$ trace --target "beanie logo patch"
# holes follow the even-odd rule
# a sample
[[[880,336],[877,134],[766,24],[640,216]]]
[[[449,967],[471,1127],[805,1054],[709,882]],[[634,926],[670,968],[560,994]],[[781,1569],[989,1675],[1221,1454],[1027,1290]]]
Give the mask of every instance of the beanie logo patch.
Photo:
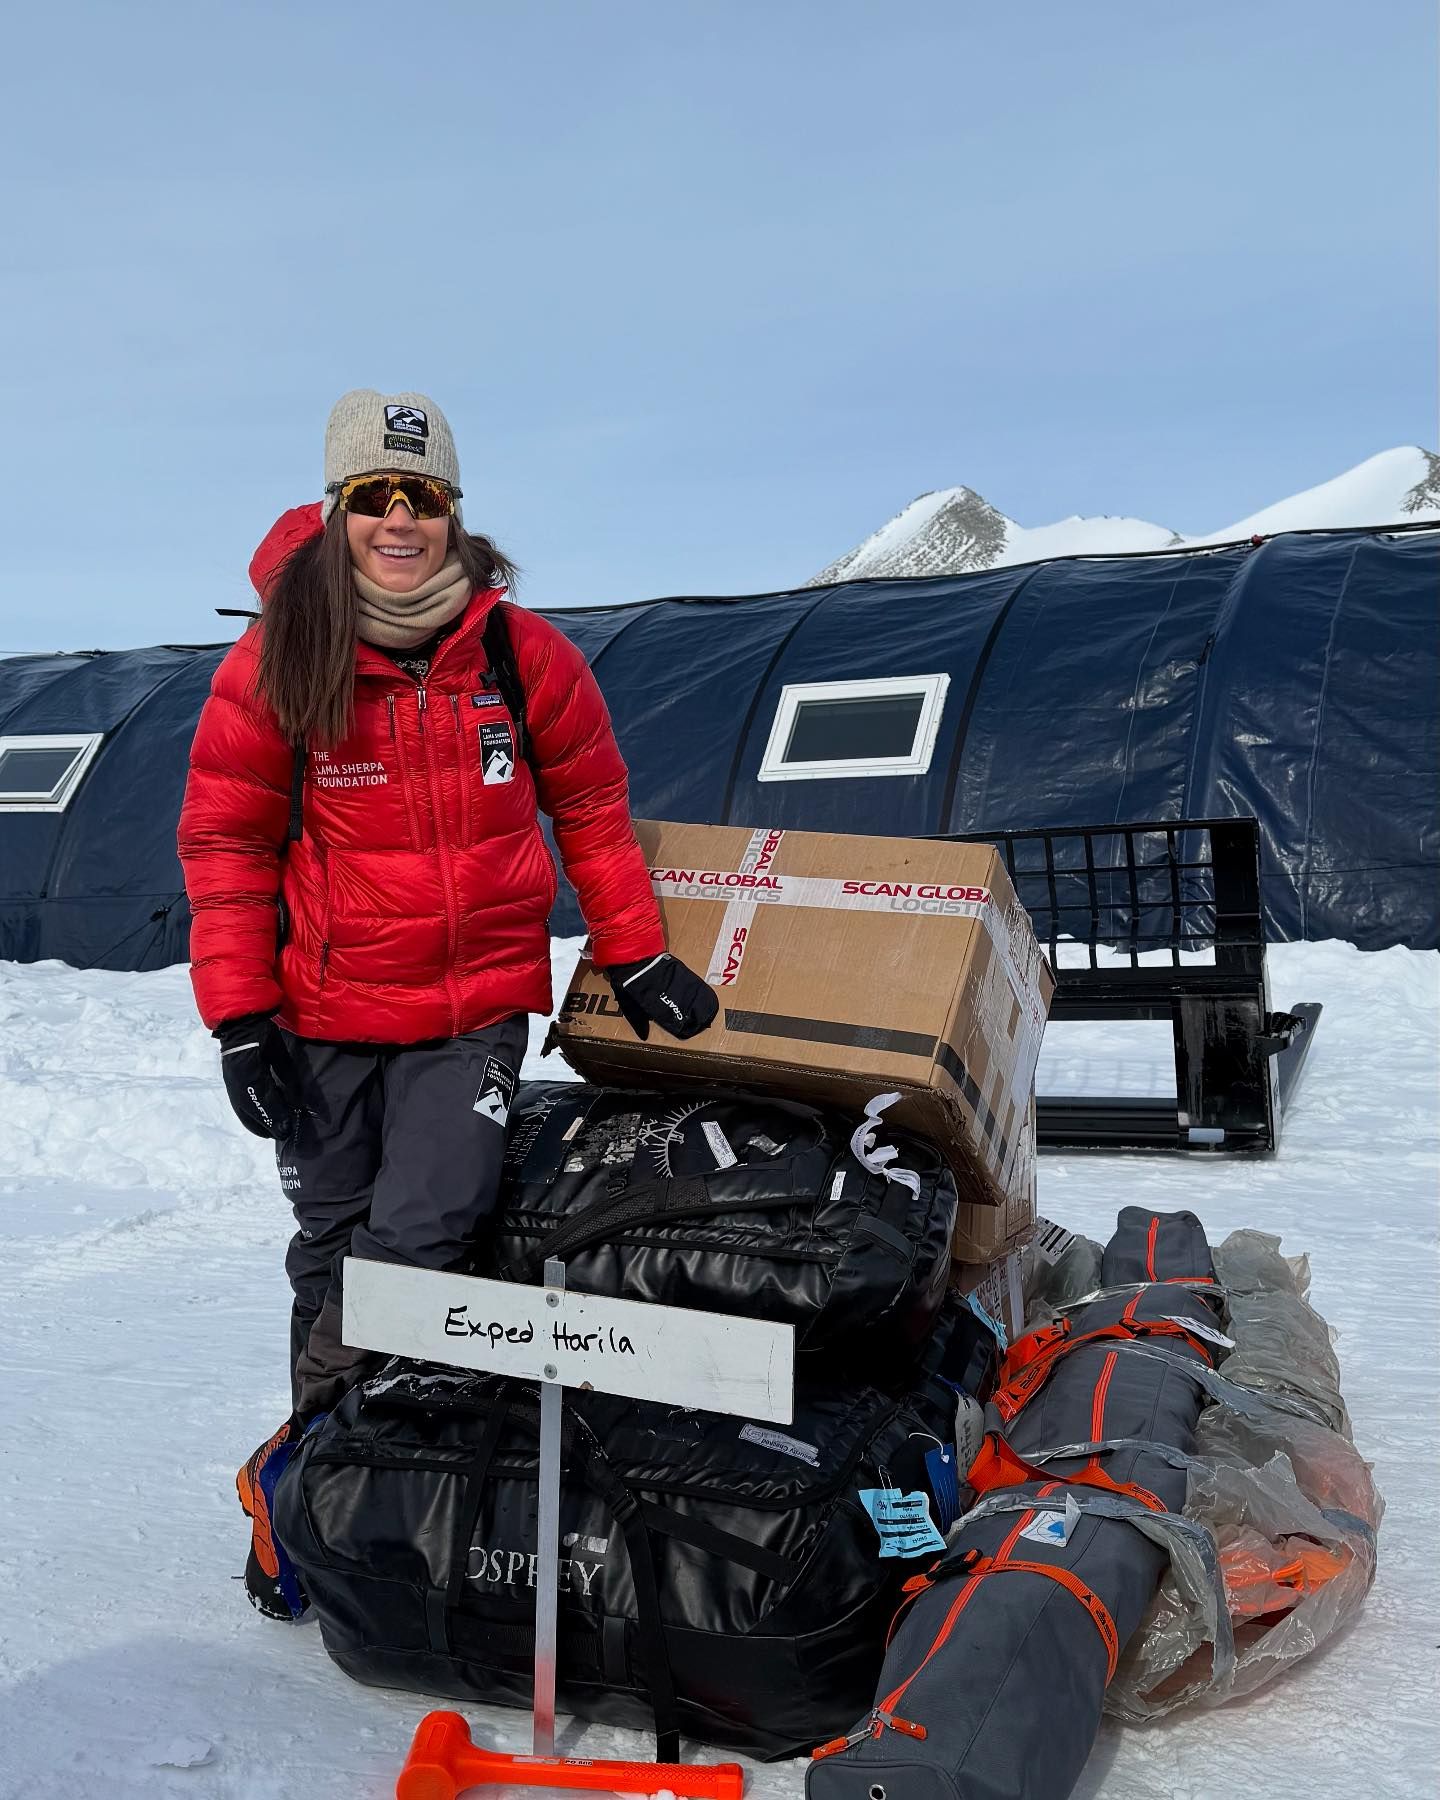
[[[385,405],[386,430],[422,438],[428,438],[428,420],[424,411],[409,405]]]
[[[384,450],[405,452],[423,459],[427,455],[428,421],[425,412],[413,406],[398,404],[384,407],[386,429],[383,435]]]

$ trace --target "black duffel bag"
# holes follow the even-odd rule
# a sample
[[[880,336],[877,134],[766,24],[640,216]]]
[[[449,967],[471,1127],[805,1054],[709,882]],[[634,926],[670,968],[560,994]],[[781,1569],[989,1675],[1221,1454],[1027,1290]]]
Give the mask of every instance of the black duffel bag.
[[[472,1272],[537,1283],[549,1255],[565,1261],[569,1288],[795,1324],[797,1352],[824,1350],[830,1370],[838,1353],[867,1373],[903,1369],[931,1333],[946,1291],[957,1202],[954,1178],[930,1144],[870,1120],[869,1167],[851,1148],[859,1118],[781,1099],[721,1090],[690,1096],[552,1082],[523,1085],[512,1108],[496,1225]]]
[[[657,1731],[660,1761],[676,1759],[676,1732],[766,1758],[804,1753],[848,1724],[870,1701],[901,1584],[922,1563],[886,1557],[858,1494],[865,1487],[926,1488],[925,1453],[953,1437],[957,1394],[936,1372],[903,1399],[873,1387],[801,1389],[792,1424],[780,1427],[589,1392],[566,1391],[557,1704],[573,1716]],[[327,1652],[354,1679],[458,1700],[528,1707],[532,1702],[538,1412],[536,1388],[507,1378],[394,1362],[352,1392],[306,1436],[276,1489],[274,1523],[315,1608]],[[990,1335],[970,1315],[948,1306],[929,1362],[979,1385],[993,1362]]]

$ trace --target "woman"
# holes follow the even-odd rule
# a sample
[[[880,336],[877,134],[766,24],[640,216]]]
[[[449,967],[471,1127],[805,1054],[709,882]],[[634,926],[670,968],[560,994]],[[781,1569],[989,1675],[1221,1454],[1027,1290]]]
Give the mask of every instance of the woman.
[[[325,501],[284,514],[250,565],[265,610],[219,665],[195,736],[178,840],[192,912],[192,979],[201,1016],[219,1040],[226,1091],[243,1125],[275,1140],[282,1185],[298,1222],[286,1261],[292,1292],[292,1416],[236,1478],[255,1529],[246,1585],[262,1610],[292,1617],[301,1603],[269,1539],[268,1495],[305,1422],[331,1407],[373,1360],[341,1343],[340,1267],[345,1254],[441,1269],[458,1263],[496,1201],[507,1111],[527,1041],[526,1015],[551,1010],[548,926],[557,878],[536,814],[545,811],[589,929],[592,953],[642,1036],[651,1020],[682,1038],[706,1028],[717,1009],[712,989],[665,952],[661,921],[628,811],[627,777],[598,688],[580,651],[550,624],[504,600],[514,570],[488,539],[462,530],[458,460],[447,420],[427,396],[355,390],[338,401],[325,432]]]

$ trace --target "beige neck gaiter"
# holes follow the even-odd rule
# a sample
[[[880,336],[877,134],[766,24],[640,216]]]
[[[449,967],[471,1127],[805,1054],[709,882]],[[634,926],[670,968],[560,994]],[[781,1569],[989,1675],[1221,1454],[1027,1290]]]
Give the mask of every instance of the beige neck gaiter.
[[[358,603],[357,630],[360,639],[388,650],[412,649],[460,614],[471,596],[472,585],[457,556],[452,553],[439,570],[427,581],[408,593],[395,593],[378,585],[355,568],[353,574]]]

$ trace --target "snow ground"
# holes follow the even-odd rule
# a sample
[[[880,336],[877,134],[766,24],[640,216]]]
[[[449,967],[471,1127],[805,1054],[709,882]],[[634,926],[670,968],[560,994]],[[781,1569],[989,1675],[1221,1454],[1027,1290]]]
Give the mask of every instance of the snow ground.
[[[136,976],[0,963],[0,1212],[3,1414],[0,1460],[0,1800],[387,1800],[424,1700],[355,1686],[325,1658],[314,1626],[278,1627],[252,1613],[238,1584],[246,1533],[231,1488],[235,1466],[288,1411],[284,1366],[288,1294],[280,1261],[290,1222],[264,1148],[232,1121],[216,1073],[214,1045],[193,1018],[184,968]],[[1278,946],[1271,955],[1274,1003],[1321,1000],[1326,1008],[1279,1158],[1267,1163],[1049,1158],[1040,1165],[1042,1210],[1067,1225],[1104,1238],[1125,1202],[1194,1208],[1215,1238],[1246,1224],[1272,1230],[1313,1259],[1315,1301],[1340,1332],[1346,1397],[1387,1503],[1377,1585],[1357,1626],[1308,1665],[1251,1700],[1137,1729],[1106,1726],[1077,1792],[1085,1800],[1217,1800],[1258,1791],[1271,1800],[1432,1795],[1436,1790],[1440,1499],[1437,1462],[1437,1172],[1440,1168],[1440,955],[1322,945]],[[1132,1028],[1075,1026],[1051,1032],[1042,1086],[1152,1092],[1163,1082],[1167,1044]],[[638,1735],[568,1724],[561,1746],[603,1755],[652,1755]],[[509,1749],[528,1749],[523,1714],[473,1711],[478,1736]],[[763,1800],[801,1795],[801,1764],[754,1769],[749,1791]]]

